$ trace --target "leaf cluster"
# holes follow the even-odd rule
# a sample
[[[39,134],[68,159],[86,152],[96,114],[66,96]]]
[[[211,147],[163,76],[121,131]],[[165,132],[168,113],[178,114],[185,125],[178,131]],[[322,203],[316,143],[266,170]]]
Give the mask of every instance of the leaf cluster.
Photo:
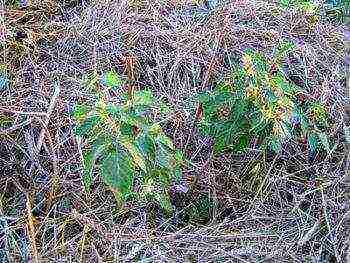
[[[182,153],[176,149],[171,140],[163,131],[160,125],[152,120],[151,116],[152,110],[159,106],[150,89],[135,91],[131,97],[129,93],[122,94],[122,100],[120,104],[109,103],[102,96],[95,105],[77,104],[73,114],[78,124],[75,130],[76,135],[85,139],[87,146],[83,150],[84,175],[83,179],[86,191],[90,191],[93,179],[93,171],[98,170],[103,180],[113,191],[118,201],[121,205],[131,197],[151,199],[157,201],[166,212],[171,212],[172,208],[168,192],[170,186],[173,180],[181,177],[183,160]],[[135,192],[134,187],[137,180],[142,183],[141,191]],[[115,86],[115,80],[119,78],[114,75],[110,78],[114,81],[107,81],[107,85]]]
[[[318,11],[319,13],[319,8],[317,4],[312,0],[280,0],[279,3],[283,8],[297,8],[303,11],[307,11],[305,12],[316,14]]]
[[[329,118],[325,106],[319,102],[308,99],[302,88],[289,81],[282,69],[283,59],[295,48],[293,42],[280,42],[272,59],[251,49],[246,49],[240,62],[235,67],[231,76],[226,80],[220,83],[214,90],[200,94],[199,99],[200,104],[203,109],[203,116],[199,124],[199,129],[203,134],[214,138],[214,153],[224,152],[222,151],[245,152],[255,139],[263,149],[268,148],[276,152],[280,152],[283,142],[289,139],[308,139],[310,151],[315,151],[319,148],[329,149],[329,141],[325,132],[328,126]]]

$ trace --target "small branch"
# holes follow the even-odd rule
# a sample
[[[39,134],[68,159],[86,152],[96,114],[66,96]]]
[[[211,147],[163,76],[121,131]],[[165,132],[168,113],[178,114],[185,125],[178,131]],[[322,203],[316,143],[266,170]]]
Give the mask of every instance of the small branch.
[[[45,130],[48,125],[50,120],[50,116],[52,113],[56,104],[56,101],[59,96],[60,92],[60,88],[59,84],[55,83],[54,84],[54,93],[51,100],[48,110],[46,114],[46,118],[44,122],[44,126],[40,133],[36,148],[38,154],[40,152],[45,134]]]
[[[34,116],[47,116],[47,113],[43,112],[28,112],[17,110],[8,109],[4,107],[0,106],[0,112],[5,112],[15,114],[25,115]]]
[[[36,247],[35,233],[34,220],[32,213],[32,209],[31,207],[29,194],[28,193],[26,197],[27,201],[26,204],[27,216],[29,231],[29,238],[31,243],[33,256],[33,261],[34,263],[38,263],[39,262],[38,258],[37,245]]]
[[[26,126],[31,123],[31,120],[27,120],[23,122],[12,126],[12,127],[7,128],[3,129],[0,129],[0,135],[3,134],[8,134]]]

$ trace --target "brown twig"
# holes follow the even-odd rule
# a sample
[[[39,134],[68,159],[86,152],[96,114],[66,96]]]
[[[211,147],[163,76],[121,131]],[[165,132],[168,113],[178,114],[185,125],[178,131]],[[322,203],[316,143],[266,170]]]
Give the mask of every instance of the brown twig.
[[[32,248],[33,263],[39,263],[39,259],[36,242],[35,224],[35,220],[32,214],[32,211],[30,198],[30,194],[27,194],[26,198],[27,202],[26,200],[27,219],[28,227],[30,241]]]

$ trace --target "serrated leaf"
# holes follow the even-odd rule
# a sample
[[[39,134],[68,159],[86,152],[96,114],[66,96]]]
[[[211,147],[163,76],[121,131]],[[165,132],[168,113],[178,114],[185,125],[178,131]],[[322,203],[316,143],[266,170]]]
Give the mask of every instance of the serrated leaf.
[[[154,124],[150,126],[152,127],[149,127],[148,131],[151,135],[156,136],[157,136],[162,133],[162,129],[160,125],[157,123]]]
[[[136,147],[138,148],[144,159],[150,161],[151,163],[154,161],[155,157],[155,142],[153,138],[147,134],[140,134],[142,135],[138,136],[135,142]]]
[[[105,142],[101,137],[94,142],[92,149],[88,150],[83,153],[83,168],[84,166],[83,181],[85,191],[89,192],[91,188],[92,180],[92,175],[93,169],[97,159],[102,151],[103,151],[105,145],[104,144]]]
[[[151,106],[154,102],[155,101],[153,95],[152,91],[149,89],[145,89],[143,90],[139,90],[134,93],[134,98],[133,105]]]
[[[119,87],[121,86],[123,82],[116,72],[112,71],[108,71],[103,78],[103,84],[107,85],[108,87],[113,88]]]
[[[291,41],[284,41],[280,42],[277,48],[276,57],[277,60],[281,60],[285,58],[289,53],[293,51],[296,47],[295,43]]]
[[[238,152],[244,152],[247,148],[249,144],[249,139],[247,135],[243,135],[241,136],[240,136],[237,142],[234,147],[234,150]]]
[[[122,196],[123,199],[125,200],[132,190],[133,185],[134,171],[132,161],[126,152],[120,149],[114,149],[107,154],[102,160],[101,167],[101,174],[104,181],[107,185],[114,189],[118,190]]]
[[[125,147],[132,157],[133,160],[135,165],[139,167],[140,169],[146,173],[147,173],[147,167],[144,159],[138,148],[130,140],[126,138],[120,138],[119,142]]]
[[[75,132],[76,135],[81,136],[85,136],[97,125],[101,122],[100,116],[91,116],[84,120],[82,124],[76,127]]]
[[[324,148],[329,154],[330,151],[330,146],[328,137],[326,133],[322,132],[320,132],[319,134],[318,132],[318,137]]]
[[[162,168],[167,168],[171,167],[172,161],[172,155],[169,151],[169,148],[165,145],[163,143],[159,143],[159,141],[155,141],[157,142],[156,153],[156,158],[155,160],[158,165]]]
[[[270,149],[276,153],[279,153],[280,152],[282,147],[280,139],[276,137],[271,137],[269,141],[269,145]]]
[[[174,150],[175,150],[175,147],[172,141],[169,137],[162,133],[163,134],[159,134],[156,138],[157,142],[162,144],[169,148],[169,149]]]
[[[308,144],[311,152],[315,152],[317,150],[318,144],[318,139],[316,134],[314,133],[310,133],[308,139]]]
[[[85,118],[91,109],[87,105],[83,104],[76,104],[74,107],[72,114],[76,120],[81,121]]]

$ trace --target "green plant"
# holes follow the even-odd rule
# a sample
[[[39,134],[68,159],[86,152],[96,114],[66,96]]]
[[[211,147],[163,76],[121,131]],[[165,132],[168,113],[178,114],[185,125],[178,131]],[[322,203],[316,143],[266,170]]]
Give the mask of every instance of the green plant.
[[[157,201],[166,212],[171,212],[172,208],[168,192],[172,180],[180,178],[182,169],[183,160],[182,153],[176,149],[171,140],[163,131],[160,125],[152,120],[151,115],[153,110],[159,106],[150,89],[129,92],[122,93],[120,104],[110,103],[101,91],[95,105],[77,104],[73,113],[78,124],[75,130],[76,134],[86,140],[87,145],[83,150],[83,156],[84,174],[83,179],[86,191],[90,191],[94,168],[98,169],[103,180],[113,191],[120,206],[130,197],[145,198]],[[114,73],[108,75],[113,81],[106,81],[107,88],[115,87],[116,81],[120,84],[119,78]],[[138,179],[142,185],[142,190],[134,193],[134,184]]]
[[[211,217],[211,209],[212,211],[214,205],[213,202],[212,198],[207,194],[200,196],[194,200],[192,202],[190,206],[185,209],[185,217],[189,222],[194,223],[205,224],[209,222]]]
[[[291,8],[291,7],[300,9],[303,11],[314,14],[318,12],[319,10],[319,6],[312,0],[280,0],[279,3],[283,8]]]
[[[212,91],[203,93],[199,95],[200,107],[203,112],[202,117],[199,123],[199,128],[202,133],[215,139],[214,148],[214,153],[230,150],[236,152],[244,152],[255,138],[264,149],[268,147],[274,151],[279,152],[282,144],[285,140],[297,137],[308,139],[310,151],[314,151],[322,146],[329,151],[329,144],[326,132],[329,120],[327,111],[321,103],[310,100],[306,101],[302,98],[305,94],[302,89],[289,81],[282,70],[283,58],[294,49],[294,44],[290,42],[281,42],[277,48],[273,58],[268,58],[262,54],[251,49],[245,50],[242,60],[242,66],[237,63],[233,73],[226,81],[221,83]]]
[[[325,12],[326,17],[338,23],[344,23],[346,24],[350,22],[350,18],[349,14],[350,10],[350,1],[348,0],[328,0],[326,5]]]

